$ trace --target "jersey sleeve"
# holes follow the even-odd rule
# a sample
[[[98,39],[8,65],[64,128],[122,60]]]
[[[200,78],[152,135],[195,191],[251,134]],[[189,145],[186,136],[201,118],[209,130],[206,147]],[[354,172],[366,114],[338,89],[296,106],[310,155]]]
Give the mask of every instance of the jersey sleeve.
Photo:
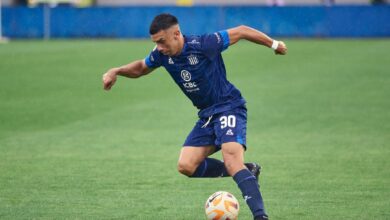
[[[202,36],[202,48],[203,52],[208,58],[212,59],[217,55],[221,53],[229,47],[230,41],[228,34],[229,33],[225,30],[217,32],[216,32],[212,34],[207,34]]]
[[[145,62],[149,69],[150,68],[157,68],[161,66],[162,64],[160,55],[158,51],[155,47],[151,53],[145,58]]]

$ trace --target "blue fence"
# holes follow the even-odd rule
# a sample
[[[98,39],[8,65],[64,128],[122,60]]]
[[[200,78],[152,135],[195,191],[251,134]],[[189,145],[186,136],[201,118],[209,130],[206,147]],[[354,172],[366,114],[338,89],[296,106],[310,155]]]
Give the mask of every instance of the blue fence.
[[[148,37],[148,27],[154,16],[163,12],[168,12],[176,15],[179,19],[183,33],[199,34],[212,32],[242,24],[251,26],[273,36],[286,37],[390,37],[390,6],[347,6],[325,7],[220,7],[208,7],[203,7],[101,7],[83,8],[59,7],[50,9],[49,19],[50,36],[56,38],[108,37],[117,38],[143,38]],[[42,38],[45,32],[44,23],[44,8],[5,7],[3,11],[3,32],[5,36],[13,38]]]

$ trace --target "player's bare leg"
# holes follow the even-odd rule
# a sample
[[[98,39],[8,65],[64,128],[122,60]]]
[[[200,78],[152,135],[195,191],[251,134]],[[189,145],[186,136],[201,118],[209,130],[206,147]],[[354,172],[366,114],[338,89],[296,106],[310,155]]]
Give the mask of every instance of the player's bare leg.
[[[184,146],[181,150],[177,167],[179,172],[187,176],[192,176],[198,167],[207,157],[215,152],[215,147],[213,146],[196,147],[188,146]]]
[[[215,146],[194,147],[190,146],[184,146],[181,151],[179,158],[178,165],[177,167],[179,172],[184,175],[191,177],[227,177],[231,175],[227,170],[223,161],[221,161],[211,158],[207,158],[215,152]],[[246,163],[244,164],[251,173],[258,179],[260,172],[261,167],[256,163]],[[208,165],[205,171],[199,171],[204,175],[198,175],[192,176],[198,168],[201,169],[200,165],[206,161]],[[215,169],[211,172],[210,169]]]
[[[225,166],[227,170],[237,184],[241,191],[243,196],[251,211],[253,215],[255,220],[264,220],[269,219],[264,209],[263,200],[261,195],[259,186],[255,177],[246,167],[243,162],[244,160],[244,149],[242,145],[236,142],[228,142],[223,144],[222,145],[222,153],[224,160]]]
[[[236,142],[230,142],[222,144],[222,153],[226,169],[231,176],[233,176],[239,171],[246,168],[244,164],[244,149],[241,144],[240,144]]]

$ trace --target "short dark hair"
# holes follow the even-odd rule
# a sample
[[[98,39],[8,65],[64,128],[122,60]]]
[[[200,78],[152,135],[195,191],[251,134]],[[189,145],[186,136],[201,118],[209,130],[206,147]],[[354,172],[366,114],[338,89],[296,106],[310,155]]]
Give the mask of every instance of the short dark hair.
[[[152,35],[157,33],[162,30],[165,30],[173,26],[174,25],[178,24],[178,19],[174,16],[170,14],[166,13],[164,13],[156,16],[153,20],[150,26],[149,33]]]

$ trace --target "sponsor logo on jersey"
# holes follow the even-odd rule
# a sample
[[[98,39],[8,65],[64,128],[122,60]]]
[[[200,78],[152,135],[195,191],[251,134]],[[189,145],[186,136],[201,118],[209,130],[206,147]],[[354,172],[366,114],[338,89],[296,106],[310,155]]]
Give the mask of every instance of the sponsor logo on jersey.
[[[191,80],[191,76],[190,72],[189,72],[186,70],[182,70],[181,72],[181,76],[184,81],[189,82]]]
[[[154,58],[153,55],[150,55],[150,59],[153,63],[154,62]]]
[[[187,89],[192,89],[197,88],[197,86],[195,82],[185,82],[187,83],[183,83],[183,86]],[[195,89],[194,91],[196,91]]]
[[[170,64],[174,64],[174,63],[171,57],[169,57],[168,62]]]
[[[191,54],[191,55],[187,57],[188,61],[189,61],[190,65],[195,65],[199,63],[199,62],[198,58],[194,55]]]
[[[227,133],[225,134],[230,136],[234,135],[233,131],[230,129],[226,132]]]
[[[191,81],[191,76],[190,72],[186,70],[182,70],[181,73],[181,75],[182,79],[186,82],[182,83],[187,92],[193,92],[198,91],[200,90],[197,85],[196,82]]]

